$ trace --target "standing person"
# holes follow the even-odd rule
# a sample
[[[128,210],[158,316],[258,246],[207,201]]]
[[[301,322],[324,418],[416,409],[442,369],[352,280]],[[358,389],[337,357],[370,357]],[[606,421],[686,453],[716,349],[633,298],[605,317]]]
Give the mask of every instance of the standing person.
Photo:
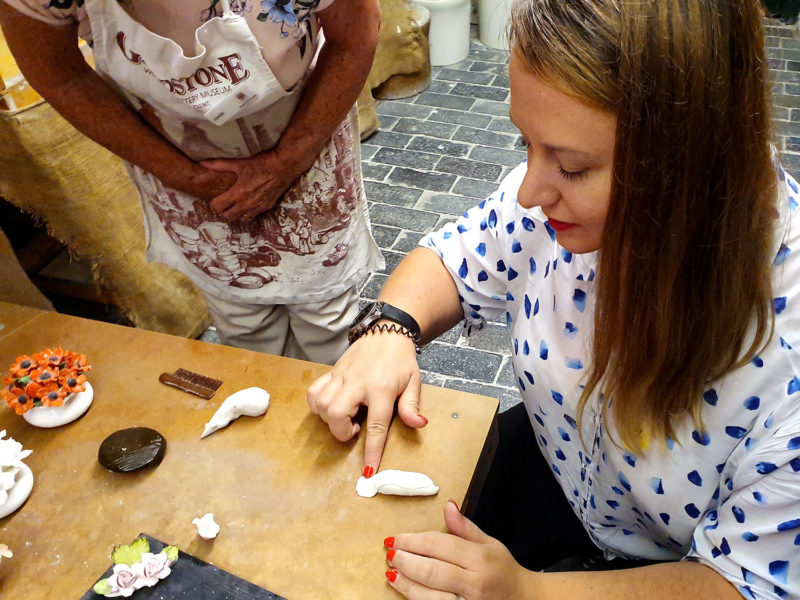
[[[408,599],[549,598],[800,598],[800,215],[797,183],[774,162],[770,144],[770,110],[761,13],[757,0],[516,0],[511,16],[510,114],[527,144],[527,159],[502,182],[498,191],[457,221],[428,236],[393,272],[379,298],[393,307],[357,329],[360,336],[331,370],[309,387],[308,402],[340,441],[350,439],[360,428],[352,420],[360,404],[367,405],[364,475],[378,469],[395,400],[401,420],[413,428],[427,425],[419,411],[420,376],[414,342],[431,340],[464,318],[467,335],[503,314],[508,324],[514,370],[525,406],[500,414],[500,445],[472,524],[448,501],[443,512],[449,533],[386,533],[389,583]],[[562,558],[595,548],[601,571],[537,572]]]
[[[132,178],[141,194],[147,232],[147,256],[185,272],[204,293],[222,342],[272,354],[282,354],[290,331],[310,360],[332,363],[347,347],[347,327],[358,308],[357,284],[384,262],[371,235],[362,185],[355,101],[369,71],[377,40],[380,18],[378,0],[263,0],[255,6],[251,0],[133,0],[121,4],[116,0],[8,0],[0,5],[0,22],[12,53],[31,84],[75,127],[127,161]],[[88,67],[77,45],[78,35],[92,43],[97,72]],[[343,194],[349,202],[336,201]]]

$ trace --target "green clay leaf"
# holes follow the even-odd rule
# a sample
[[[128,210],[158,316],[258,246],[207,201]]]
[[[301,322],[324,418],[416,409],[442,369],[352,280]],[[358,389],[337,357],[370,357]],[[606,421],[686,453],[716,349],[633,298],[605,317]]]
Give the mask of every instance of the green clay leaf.
[[[147,539],[143,537],[139,537],[130,544],[117,546],[112,553],[112,558],[115,564],[125,564],[131,566],[140,561],[141,557],[144,552],[149,552],[149,543]]]
[[[17,384],[24,388],[29,383],[32,381],[30,376],[29,375],[25,375],[25,376],[18,378],[16,381]]]
[[[167,557],[171,564],[177,561],[179,552],[178,548],[175,546],[166,546],[162,551]]]
[[[93,591],[98,594],[103,596],[107,596],[111,591],[111,586],[108,581],[108,579],[103,579],[94,584]]]

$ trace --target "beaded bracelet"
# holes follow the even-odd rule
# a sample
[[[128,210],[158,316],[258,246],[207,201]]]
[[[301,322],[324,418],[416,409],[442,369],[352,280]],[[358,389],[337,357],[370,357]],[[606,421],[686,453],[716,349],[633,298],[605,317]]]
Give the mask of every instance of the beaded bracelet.
[[[373,334],[377,332],[391,332],[399,334],[409,338],[414,344],[417,354],[421,354],[421,348],[419,344],[419,339],[409,330],[397,324],[376,323],[366,328],[356,337],[352,341],[350,345],[368,333]]]

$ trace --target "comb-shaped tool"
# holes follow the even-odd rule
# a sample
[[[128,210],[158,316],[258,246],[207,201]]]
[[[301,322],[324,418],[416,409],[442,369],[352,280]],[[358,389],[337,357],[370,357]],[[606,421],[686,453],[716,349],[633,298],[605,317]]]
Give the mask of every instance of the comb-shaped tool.
[[[181,368],[172,373],[163,373],[158,377],[161,383],[175,387],[183,391],[197,395],[207,400],[212,398],[215,394],[216,390],[222,385],[222,381]]]

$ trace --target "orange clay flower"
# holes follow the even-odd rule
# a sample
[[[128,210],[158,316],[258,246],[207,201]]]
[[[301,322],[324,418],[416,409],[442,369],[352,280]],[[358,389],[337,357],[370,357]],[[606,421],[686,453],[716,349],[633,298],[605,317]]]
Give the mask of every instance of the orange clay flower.
[[[54,381],[43,386],[42,394],[39,396],[42,406],[60,406],[63,404],[64,400],[68,394],[67,391],[62,388]]]
[[[16,362],[10,366],[11,378],[15,379],[29,374],[31,370],[37,366],[35,361],[30,357],[26,355],[17,356]]]
[[[61,406],[70,395],[84,390],[87,379],[84,373],[91,369],[86,356],[57,347],[48,349],[30,356],[24,355],[19,356],[11,367],[9,377],[3,377],[4,386],[0,390],[0,396],[18,415],[36,406],[54,407]]]
[[[33,400],[26,395],[24,389],[17,386],[10,386],[2,389],[0,393],[9,406],[14,410],[16,414],[21,415],[33,406]]]

